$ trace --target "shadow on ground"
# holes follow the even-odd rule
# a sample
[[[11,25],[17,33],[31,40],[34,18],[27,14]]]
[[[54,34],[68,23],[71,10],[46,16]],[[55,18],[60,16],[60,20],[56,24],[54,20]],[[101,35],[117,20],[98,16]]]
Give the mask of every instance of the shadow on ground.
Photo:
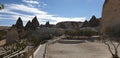
[[[58,43],[65,44],[76,44],[85,43],[85,40],[59,40]]]

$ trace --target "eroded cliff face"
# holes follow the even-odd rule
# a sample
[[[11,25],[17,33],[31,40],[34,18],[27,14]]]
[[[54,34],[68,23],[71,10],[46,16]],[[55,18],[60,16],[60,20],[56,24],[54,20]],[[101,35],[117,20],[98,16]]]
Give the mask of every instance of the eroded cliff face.
[[[106,28],[109,28],[120,29],[120,0],[105,0],[105,2],[103,6],[102,14],[101,25],[103,31],[105,31]]]

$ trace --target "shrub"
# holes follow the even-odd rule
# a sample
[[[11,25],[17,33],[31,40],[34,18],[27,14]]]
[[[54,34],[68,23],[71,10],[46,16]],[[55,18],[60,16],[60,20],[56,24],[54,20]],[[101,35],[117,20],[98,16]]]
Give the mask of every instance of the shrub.
[[[92,30],[88,29],[89,30],[66,30],[65,33],[66,36],[72,36],[70,37],[79,36],[89,36],[96,35],[98,33]]]
[[[55,28],[42,28],[38,30],[34,33],[39,36],[40,36],[41,39],[48,40],[55,36],[60,36],[64,34],[64,30],[63,29]]]
[[[88,30],[83,31],[83,35],[86,36],[90,36],[95,35],[96,32],[92,30],[88,29]]]
[[[0,30],[0,40],[4,39],[4,37],[7,33],[8,32],[4,30]]]
[[[66,36],[70,36],[71,38],[75,36],[78,36],[79,35],[77,30],[66,30],[65,33]]]
[[[62,29],[52,28],[42,28],[38,29],[34,31],[28,31],[26,35],[24,37],[28,38],[29,41],[36,45],[38,45],[40,43],[45,43],[46,41],[51,39],[55,36],[60,36],[64,34],[64,31]]]

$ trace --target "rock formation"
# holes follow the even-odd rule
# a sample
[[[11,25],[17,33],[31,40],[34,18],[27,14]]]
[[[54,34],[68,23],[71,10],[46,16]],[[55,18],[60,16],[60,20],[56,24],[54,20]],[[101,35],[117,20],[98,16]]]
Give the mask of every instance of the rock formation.
[[[29,20],[26,25],[25,28],[27,30],[36,30],[37,27],[39,27],[39,23],[36,16],[35,16],[32,21],[32,22]]]
[[[71,21],[67,21],[65,22],[60,22],[55,25],[59,28],[68,29],[78,29],[82,26],[82,22],[77,22]]]
[[[99,25],[99,19],[98,19],[94,16],[93,15],[89,22],[89,27],[98,27]]]
[[[104,32],[106,29],[106,28],[110,29],[108,28],[113,28],[119,30],[120,28],[119,24],[120,26],[120,0],[105,0],[105,2],[103,6],[102,15],[101,24],[102,30],[100,30]]]
[[[88,27],[89,25],[89,23],[86,19],[85,22],[84,21],[82,27]]]
[[[39,23],[36,16],[35,16],[32,21],[33,26],[35,27],[39,27]]]
[[[21,18],[19,17],[15,25],[16,28],[18,29],[22,29],[23,27],[23,22]]]
[[[32,30],[33,29],[33,25],[31,21],[29,20],[26,25],[25,28],[27,30]]]
[[[45,27],[50,27],[49,20],[47,23],[46,21]]]

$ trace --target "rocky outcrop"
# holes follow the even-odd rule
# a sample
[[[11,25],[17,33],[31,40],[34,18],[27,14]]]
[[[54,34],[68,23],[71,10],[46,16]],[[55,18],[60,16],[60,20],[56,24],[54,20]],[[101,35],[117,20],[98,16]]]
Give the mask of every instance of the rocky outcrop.
[[[25,30],[36,30],[37,27],[39,27],[39,23],[36,16],[35,16],[32,21],[32,22],[29,20],[26,25],[25,28]]]
[[[47,23],[46,21],[45,27],[50,27],[49,20]]]
[[[99,27],[100,25],[100,19],[102,18],[97,18],[93,15],[89,21],[85,20],[83,23],[82,27]]]
[[[84,21],[82,27],[88,27],[89,25],[89,23],[86,19],[85,22]]]
[[[65,22],[60,22],[55,25],[59,28],[68,29],[78,29],[82,26],[82,22],[77,22],[71,21],[67,21]]]
[[[39,23],[36,16],[35,16],[32,21],[33,26],[35,27],[39,27]]]
[[[98,19],[94,16],[93,15],[89,22],[89,27],[98,27],[100,22],[99,19]]]
[[[22,29],[23,27],[23,22],[21,18],[19,17],[15,25],[16,28],[18,29]]]
[[[107,27],[107,29],[111,28],[119,30],[120,28],[119,24],[120,26],[120,0],[105,0],[105,2],[103,6],[102,15],[101,23],[102,29],[100,29],[104,32],[106,29]]]
[[[26,25],[25,28],[27,30],[32,30],[33,29],[33,25],[31,21],[29,20]]]

